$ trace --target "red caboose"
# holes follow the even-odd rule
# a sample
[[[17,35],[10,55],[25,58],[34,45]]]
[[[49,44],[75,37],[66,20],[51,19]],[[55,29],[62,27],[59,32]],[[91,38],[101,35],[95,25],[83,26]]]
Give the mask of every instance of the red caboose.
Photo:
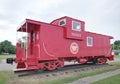
[[[110,43],[110,39],[114,38],[113,37],[105,35],[89,32],[85,31],[85,26],[84,28],[85,23],[86,22],[82,21],[65,16],[65,17],[60,18],[55,20],[50,23],[46,23],[32,20],[28,19],[26,19],[24,23],[17,29],[17,32],[24,32],[26,33],[26,37],[22,37],[27,41],[23,42],[22,41],[17,42],[16,47],[16,58],[14,59],[7,59],[8,64],[9,63],[12,63],[14,60],[17,64],[17,68],[26,68],[27,70],[36,69],[43,69],[53,70],[57,68],[58,67],[64,67],[64,62],[67,61],[77,61],[77,62],[82,64],[84,63],[91,62],[103,64],[106,63],[107,60],[113,60],[113,56],[111,52]]]

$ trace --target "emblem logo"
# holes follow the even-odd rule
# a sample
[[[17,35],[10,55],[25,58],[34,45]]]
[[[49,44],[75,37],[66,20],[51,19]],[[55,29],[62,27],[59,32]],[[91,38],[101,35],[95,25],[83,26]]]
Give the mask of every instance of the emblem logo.
[[[77,54],[79,50],[79,47],[77,43],[76,42],[72,42],[74,43],[71,43],[70,48],[71,53],[73,54]]]

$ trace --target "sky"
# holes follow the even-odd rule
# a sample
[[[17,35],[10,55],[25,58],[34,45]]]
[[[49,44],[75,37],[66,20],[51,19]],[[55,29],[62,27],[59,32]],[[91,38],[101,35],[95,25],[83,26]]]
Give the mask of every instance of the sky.
[[[113,42],[116,40],[120,40],[120,0],[0,0],[0,42],[6,40],[7,40],[11,41],[14,46],[16,43],[16,31],[17,29],[23,21],[27,18],[35,20],[49,23],[53,20],[61,17],[66,16],[72,17],[80,20],[85,21],[85,30],[102,34],[113,36],[115,38],[111,41]]]

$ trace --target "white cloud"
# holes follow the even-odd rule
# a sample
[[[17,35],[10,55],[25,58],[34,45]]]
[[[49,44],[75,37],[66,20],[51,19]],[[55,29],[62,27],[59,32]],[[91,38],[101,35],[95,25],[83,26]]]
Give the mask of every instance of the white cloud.
[[[101,33],[111,35],[115,37],[115,39],[120,39],[120,34],[119,30],[120,24],[120,10],[119,12],[120,5],[120,1],[116,0],[29,0],[31,1],[25,0],[0,0],[0,34],[4,35],[2,36],[0,36],[0,41],[7,39],[11,41],[15,44],[16,37],[16,29],[22,21],[26,18],[28,18],[40,21],[46,22],[50,22],[55,19],[64,16],[68,16],[76,18],[82,20],[86,22],[86,30]]]

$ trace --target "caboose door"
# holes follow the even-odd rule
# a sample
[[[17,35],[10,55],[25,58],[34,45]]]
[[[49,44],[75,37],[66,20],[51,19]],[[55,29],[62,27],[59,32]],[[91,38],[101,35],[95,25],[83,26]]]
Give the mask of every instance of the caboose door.
[[[34,69],[39,67],[37,67],[38,63],[38,58],[40,54],[39,53],[40,50],[39,45],[39,32],[40,28],[39,30],[40,26],[35,24],[30,24],[28,28],[29,33],[28,34],[28,50],[27,61],[28,67]]]
[[[29,37],[30,36],[29,44],[30,50],[29,48],[30,56],[30,57],[35,58],[39,56],[40,55],[39,51],[40,52],[39,39],[39,25],[35,25],[31,32],[30,33]]]
[[[34,42],[34,55],[37,59],[40,55],[40,49],[39,38],[40,40],[39,34],[39,30],[38,28],[35,32],[34,37],[35,35]]]

